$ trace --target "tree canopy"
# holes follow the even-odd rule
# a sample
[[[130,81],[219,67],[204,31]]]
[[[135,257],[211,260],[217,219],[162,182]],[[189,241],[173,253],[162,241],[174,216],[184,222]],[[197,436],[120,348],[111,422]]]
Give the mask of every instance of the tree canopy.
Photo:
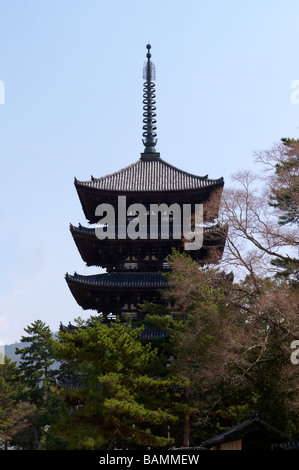
[[[128,445],[163,447],[173,442],[162,435],[155,433],[154,428],[175,421],[175,417],[172,412],[172,399],[176,393],[173,387],[176,382],[171,377],[159,378],[145,374],[146,368],[156,355],[156,350],[149,344],[142,344],[139,338],[143,328],[134,328],[116,322],[109,325],[103,324],[97,319],[80,328],[73,333],[60,333],[60,340],[55,342],[56,359],[67,361],[75,365],[79,373],[77,378],[81,383],[71,388],[58,385],[51,390],[64,403],[58,420],[51,431],[67,442],[67,449],[88,449],[111,448],[117,443],[121,446],[123,441]],[[72,412],[70,407],[76,407],[76,413]]]

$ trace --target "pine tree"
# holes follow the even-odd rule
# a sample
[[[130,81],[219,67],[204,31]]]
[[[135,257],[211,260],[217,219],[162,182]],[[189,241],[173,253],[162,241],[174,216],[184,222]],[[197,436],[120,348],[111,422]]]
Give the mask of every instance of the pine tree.
[[[279,160],[275,165],[275,172],[272,178],[272,191],[270,204],[274,207],[278,208],[281,212],[279,219],[279,224],[282,225],[299,223],[299,140],[287,138],[282,138],[282,142],[284,150]]]
[[[171,378],[150,377],[144,370],[155,357],[156,351],[148,344],[142,344],[140,340],[141,328],[134,328],[115,322],[110,325],[103,324],[98,320],[94,320],[91,326],[80,327],[73,333],[60,333],[60,340],[55,342],[56,358],[68,362],[76,367],[79,372],[77,387],[73,382],[73,387],[53,387],[53,393],[62,403],[60,418],[50,429],[51,435],[59,438],[66,443],[68,449],[111,449],[116,444],[136,447],[141,446],[162,447],[173,442],[163,435],[163,427],[175,420],[171,407],[170,396],[176,393]]]
[[[43,398],[44,391],[43,388],[43,384],[49,376],[53,375],[49,367],[55,363],[52,352],[52,334],[50,328],[39,319],[24,329],[28,336],[22,336],[21,342],[29,344],[22,348],[17,348],[15,353],[21,356],[19,368],[23,374],[25,382],[27,385],[30,403],[38,404]]]

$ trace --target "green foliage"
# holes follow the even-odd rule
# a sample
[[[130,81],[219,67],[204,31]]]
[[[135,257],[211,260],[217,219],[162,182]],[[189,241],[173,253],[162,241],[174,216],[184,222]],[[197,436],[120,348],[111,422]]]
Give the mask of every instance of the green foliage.
[[[117,441],[125,441],[127,445],[157,446],[162,447],[172,442],[168,439],[154,432],[152,428],[175,420],[171,407],[171,395],[176,395],[173,389],[174,381],[171,377],[161,379],[144,374],[144,370],[155,357],[157,352],[150,344],[142,344],[139,339],[142,328],[132,328],[116,322],[109,326],[98,321],[93,321],[87,326],[78,328],[74,333],[60,333],[60,340],[55,342],[56,359],[67,361],[78,368],[81,387],[75,388],[66,388],[52,387],[53,395],[61,401],[61,411],[60,418],[50,429],[51,435],[60,438],[69,449],[89,449],[110,448]]]
[[[4,364],[0,364],[0,440],[7,443],[11,441],[14,435],[21,426],[21,422],[26,412],[27,404],[20,402],[20,397],[24,389],[24,384],[21,379],[21,374],[17,367],[15,362],[12,362],[5,357]]]
[[[282,214],[279,218],[279,225],[298,223],[299,221],[298,203],[299,197],[299,140],[287,138],[283,138],[282,141],[286,148],[285,154],[281,161],[275,165],[276,178],[275,179],[275,184],[272,189],[271,205],[281,210]]]
[[[253,279],[249,276],[239,283],[234,283],[217,269],[207,268],[198,268],[194,262],[185,255],[173,253],[170,259],[172,270],[168,276],[171,286],[165,297],[172,303],[171,316],[160,320],[158,315],[150,317],[152,321],[170,327],[170,347],[174,353],[173,372],[178,376],[188,379],[177,408],[189,407],[192,412],[192,421],[195,426],[192,433],[203,440],[217,434],[226,427],[230,427],[246,418],[255,410],[260,411],[264,419],[286,432],[293,432],[296,419],[296,370],[290,363],[290,345],[298,330],[298,295],[292,284],[275,279]],[[219,418],[229,414],[230,420]],[[232,410],[239,410],[233,417]],[[179,326],[175,327],[177,321]]]

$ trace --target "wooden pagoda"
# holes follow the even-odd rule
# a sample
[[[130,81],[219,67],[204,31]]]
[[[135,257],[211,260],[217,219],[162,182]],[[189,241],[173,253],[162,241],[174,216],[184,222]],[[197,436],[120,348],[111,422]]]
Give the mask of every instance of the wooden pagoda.
[[[128,314],[134,319],[140,319],[138,304],[144,301],[159,302],[161,292],[167,285],[167,279],[162,275],[170,269],[167,259],[173,248],[184,252],[186,239],[182,219],[175,226],[172,211],[168,213],[169,228],[166,237],[164,231],[162,210],[155,232],[146,227],[146,232],[129,238],[126,227],[129,223],[138,219],[138,212],[125,211],[125,220],[120,211],[120,201],[126,201],[126,209],[138,204],[144,207],[148,217],[156,206],[171,208],[174,203],[182,213],[187,204],[191,209],[191,217],[194,229],[194,214],[196,205],[203,205],[203,242],[198,249],[188,251],[192,258],[202,265],[219,261],[223,252],[226,236],[226,229],[213,224],[217,217],[221,195],[224,183],[223,178],[216,179],[190,174],[173,166],[162,159],[156,150],[155,75],[155,69],[151,60],[150,45],[147,45],[147,60],[144,65],[144,115],[143,138],[144,150],[139,159],[130,165],[114,173],[98,178],[92,177],[90,181],[80,181],[75,178],[75,186],[87,221],[95,227],[70,226],[70,230],[79,252],[86,265],[104,268],[106,272],[101,274],[93,275],[66,274],[66,281],[76,301],[84,310],[89,309],[102,313],[104,321],[116,316],[124,320]],[[97,207],[102,204],[109,204],[115,211],[115,231],[113,237],[100,238],[97,234],[97,227],[101,220],[97,213]]]

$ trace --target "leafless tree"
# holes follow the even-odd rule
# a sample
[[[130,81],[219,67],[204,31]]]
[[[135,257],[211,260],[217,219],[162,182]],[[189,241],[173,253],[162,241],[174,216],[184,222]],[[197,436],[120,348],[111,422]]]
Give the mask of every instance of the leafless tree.
[[[236,187],[224,190],[220,212],[220,223],[229,225],[225,251],[222,262],[227,268],[234,268],[239,275],[249,275],[254,279],[261,276],[268,276],[278,272],[277,264],[273,266],[273,260],[279,260],[283,265],[287,265],[295,276],[299,267],[298,253],[299,239],[297,225],[282,225],[278,223],[280,209],[270,204],[273,193],[271,184],[272,176],[265,182],[263,178],[248,171],[243,171],[232,176]]]

